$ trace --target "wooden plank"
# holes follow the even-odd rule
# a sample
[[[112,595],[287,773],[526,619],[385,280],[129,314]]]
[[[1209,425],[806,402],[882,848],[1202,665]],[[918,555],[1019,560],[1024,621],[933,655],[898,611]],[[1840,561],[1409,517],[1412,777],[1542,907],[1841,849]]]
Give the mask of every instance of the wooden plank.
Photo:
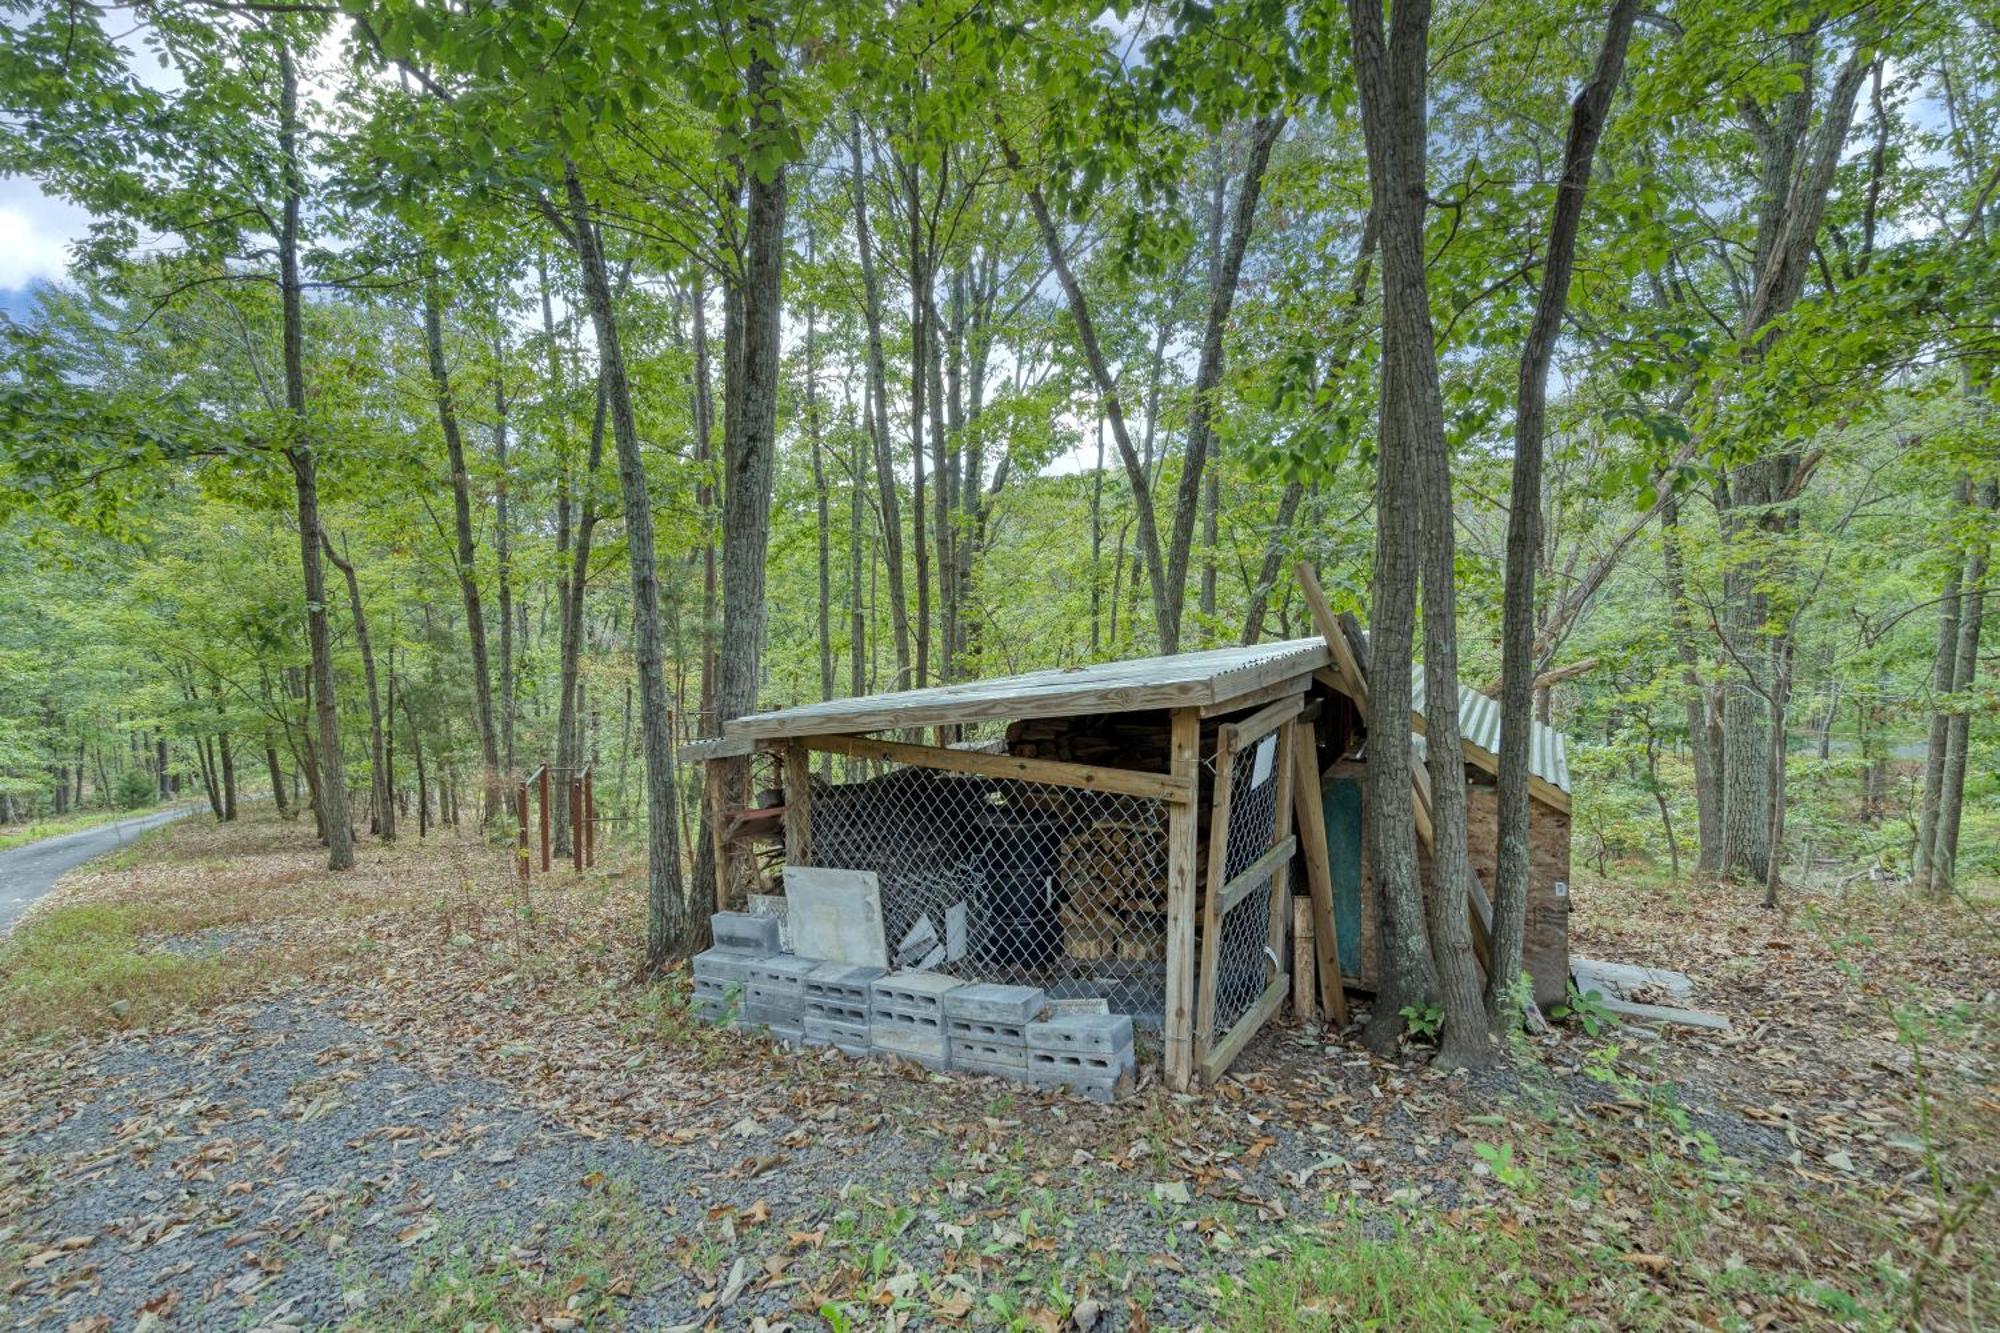
[[[1365,697],[1356,698],[1348,681],[1336,668],[1327,667],[1318,669],[1313,672],[1314,680],[1335,692],[1353,699],[1359,705],[1365,706]]]
[[[1293,752],[1302,729],[1296,721],[1286,721],[1280,732],[1280,749],[1276,759],[1276,788],[1273,828],[1273,847],[1289,849],[1269,875],[1268,931],[1267,940],[1268,957],[1274,975],[1283,975],[1287,956],[1286,933],[1290,919],[1290,865],[1296,850],[1296,840],[1292,833]]]
[[[678,752],[677,758],[682,762],[695,763],[724,757],[747,757],[754,752],[755,742],[747,737],[723,736],[698,738],[683,745]]]
[[[1219,1080],[1247,1044],[1282,1005],[1289,987],[1289,980],[1282,971],[1269,984],[1251,1008],[1225,1038],[1204,1056],[1201,1062],[1201,1077],[1205,1084],[1212,1084]]]
[[[1231,737],[1232,748],[1240,752],[1297,716],[1304,707],[1305,697],[1303,693],[1289,695],[1266,706],[1250,716],[1238,722],[1226,724],[1220,729]]]
[[[1293,693],[1303,694],[1316,676],[1323,675],[1326,669],[1322,668],[1317,671],[1285,677],[1255,690],[1221,702],[1202,705],[1199,711],[1204,719],[1281,699]]]
[[[812,804],[810,780],[810,756],[804,744],[794,741],[783,744],[783,764],[785,855],[787,865],[808,865],[812,858]]]
[[[1651,1005],[1610,998],[1602,998],[1598,1001],[1604,1008],[1623,1017],[1645,1022],[1697,1027],[1712,1030],[1727,1030],[1731,1025],[1728,1016],[1706,1011]]]
[[[1194,797],[1199,766],[1200,718],[1194,709],[1178,709],[1170,717],[1170,773],[1186,784],[1189,796],[1168,805],[1167,912],[1167,961],[1164,1065],[1169,1085],[1179,1092],[1187,1090],[1194,1076],[1193,1041],[1195,980],[1194,975],[1195,919],[1199,813]]]
[[[1195,1059],[1205,1067],[1213,1043],[1220,936],[1220,914],[1218,907],[1227,861],[1229,820],[1232,798],[1234,753],[1228,729],[1218,732],[1214,761],[1215,780],[1209,823],[1209,858],[1205,877],[1202,910],[1202,953],[1198,987],[1195,1039]]]
[[[996,754],[983,751],[919,745],[854,736],[822,735],[797,738],[797,743],[808,750],[928,767],[987,777],[1008,778],[1171,801],[1191,798],[1192,779],[1173,775]]]
[[[722,790],[723,782],[722,768],[728,758],[708,760],[704,765],[704,796],[708,803],[714,882],[711,891],[715,910],[728,910],[729,864],[729,844],[727,832],[727,812]]]
[[[1308,562],[1301,560],[1295,564],[1295,573],[1315,625],[1328,647],[1336,672],[1344,683],[1344,692],[1364,705],[1367,699],[1366,677],[1338,620],[1332,611],[1314,571]]]
[[[1268,887],[1271,878],[1296,855],[1297,839],[1287,835],[1283,841],[1269,848],[1248,867],[1230,880],[1220,892],[1218,911],[1220,916],[1226,916],[1245,899],[1260,888]]]
[[[908,729],[943,724],[1222,704],[1250,695],[1278,681],[1305,675],[1330,661],[1324,642],[1304,639],[1278,643],[1032,672],[1017,676],[822,702],[730,720],[725,731],[730,738],[776,738]]]
[[[1300,897],[1293,900],[1292,933],[1291,999],[1295,1016],[1301,1023],[1314,1024],[1319,1021],[1319,1005],[1314,986],[1314,977],[1317,971],[1315,948],[1316,936],[1313,904],[1310,898]]]
[[[1315,772],[1316,760],[1309,745],[1294,750],[1294,788],[1295,820],[1303,850],[1311,913],[1321,1011],[1342,1028],[1350,1022],[1338,962],[1338,930],[1334,906],[1331,864],[1320,785]]]

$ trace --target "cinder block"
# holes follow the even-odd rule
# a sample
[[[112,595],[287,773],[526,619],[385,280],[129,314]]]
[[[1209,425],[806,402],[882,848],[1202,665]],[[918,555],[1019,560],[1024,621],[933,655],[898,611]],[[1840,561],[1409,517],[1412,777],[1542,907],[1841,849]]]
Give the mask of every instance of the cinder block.
[[[1043,1091],[1064,1090],[1100,1103],[1113,1103],[1131,1090],[1133,1079],[1128,1073],[1107,1081],[1091,1080],[1080,1078],[1070,1073],[1041,1070],[1031,1066],[1026,1075],[1026,1081],[1032,1086]]]
[[[950,1042],[950,1057],[953,1067],[957,1069],[1006,1074],[1015,1077],[1023,1076],[1027,1067],[1027,1050],[1019,1044],[960,1037],[954,1033]]]
[[[823,961],[787,955],[776,955],[752,966],[745,988],[745,1013],[751,1020],[797,1027],[803,1016],[805,980]]]
[[[775,953],[751,953],[712,948],[694,956],[691,962],[691,973],[697,981],[710,980],[727,983],[747,983],[753,966],[768,960]]]
[[[1028,1024],[1025,1030],[1026,1044],[1030,1050],[1065,1054],[1083,1052],[1111,1055],[1123,1050],[1129,1052],[1133,1044],[1132,1021],[1128,1015],[1064,1013],[1047,1020]]]
[[[711,925],[715,948],[727,952],[772,955],[780,951],[780,922],[774,917],[732,912],[712,914]]]
[[[803,984],[805,1011],[808,1016],[818,1014],[835,1021],[858,1024],[866,1028],[872,1007],[872,988],[874,981],[885,973],[880,967],[827,962],[806,977]]]
[[[1110,1051],[1028,1049],[1026,1071],[1029,1081],[1042,1088],[1062,1086],[1086,1092],[1101,1088],[1110,1088],[1115,1092],[1122,1083],[1128,1085],[1136,1067],[1134,1050],[1129,1043],[1121,1049]]]
[[[957,978],[942,974],[925,972],[896,972],[877,978],[872,987],[874,1002],[877,1006],[899,1007],[914,1010],[936,1010],[945,996],[966,987],[966,983]]]
[[[742,1008],[743,986],[739,983],[718,981],[697,977],[694,981],[689,1007],[699,1019],[710,1022],[725,1021]]]
[[[1022,1026],[1038,1016],[1047,1001],[1041,988],[981,983],[960,987],[945,994],[942,1002],[947,1018],[999,1025]]]
[[[947,1033],[952,1039],[982,1042],[1024,1049],[1027,1023],[995,1022],[959,1017],[947,1016],[946,1023]]]
[[[884,1014],[877,1012],[869,1028],[870,1044],[876,1052],[915,1060],[933,1069],[944,1070],[950,1067],[950,1045],[940,1026],[927,1027],[890,1020],[885,1021]]]

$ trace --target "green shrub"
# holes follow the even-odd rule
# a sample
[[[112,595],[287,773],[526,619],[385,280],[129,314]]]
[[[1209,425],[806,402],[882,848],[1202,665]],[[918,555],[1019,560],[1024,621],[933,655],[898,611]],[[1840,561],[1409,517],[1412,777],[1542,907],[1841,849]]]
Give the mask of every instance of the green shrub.
[[[230,978],[226,960],[213,955],[190,955],[141,947],[141,909],[84,904],[49,911],[21,923],[0,951],[0,1024],[28,1034],[152,1025],[179,1011],[203,1006],[219,997]]]
[[[113,796],[119,808],[128,810],[149,807],[157,803],[158,797],[157,784],[151,775],[139,768],[128,768],[120,776],[114,785]]]

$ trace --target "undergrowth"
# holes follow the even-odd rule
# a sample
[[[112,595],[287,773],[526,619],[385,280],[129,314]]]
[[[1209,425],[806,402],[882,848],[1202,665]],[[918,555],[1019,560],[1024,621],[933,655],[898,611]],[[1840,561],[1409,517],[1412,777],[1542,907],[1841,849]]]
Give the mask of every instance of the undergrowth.
[[[141,906],[79,905],[46,911],[19,925],[0,951],[0,1026],[27,1037],[118,1027],[150,1027],[171,1016],[213,1003],[249,965],[247,960],[212,953],[186,954],[150,947],[145,942],[158,914]]]

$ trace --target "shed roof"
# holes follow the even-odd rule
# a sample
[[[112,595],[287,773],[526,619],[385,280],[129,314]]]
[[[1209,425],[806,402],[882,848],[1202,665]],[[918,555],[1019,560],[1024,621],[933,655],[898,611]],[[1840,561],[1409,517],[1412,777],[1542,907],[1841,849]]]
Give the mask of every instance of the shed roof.
[[[861,732],[985,720],[1007,720],[1178,707],[1215,707],[1327,665],[1331,658],[1322,639],[1313,638],[1028,672],[1020,675],[828,701],[734,718],[723,728],[729,738],[764,739]]]
[[[1497,760],[1501,735],[1501,713],[1498,701],[1486,693],[1461,683],[1459,693],[1459,723],[1462,741]],[[1532,723],[1529,750],[1529,772],[1565,794],[1571,793],[1571,777],[1567,766],[1565,737],[1561,731],[1536,721]],[[1421,723],[1425,700],[1425,674],[1420,663],[1412,678],[1412,701],[1415,720]]]

